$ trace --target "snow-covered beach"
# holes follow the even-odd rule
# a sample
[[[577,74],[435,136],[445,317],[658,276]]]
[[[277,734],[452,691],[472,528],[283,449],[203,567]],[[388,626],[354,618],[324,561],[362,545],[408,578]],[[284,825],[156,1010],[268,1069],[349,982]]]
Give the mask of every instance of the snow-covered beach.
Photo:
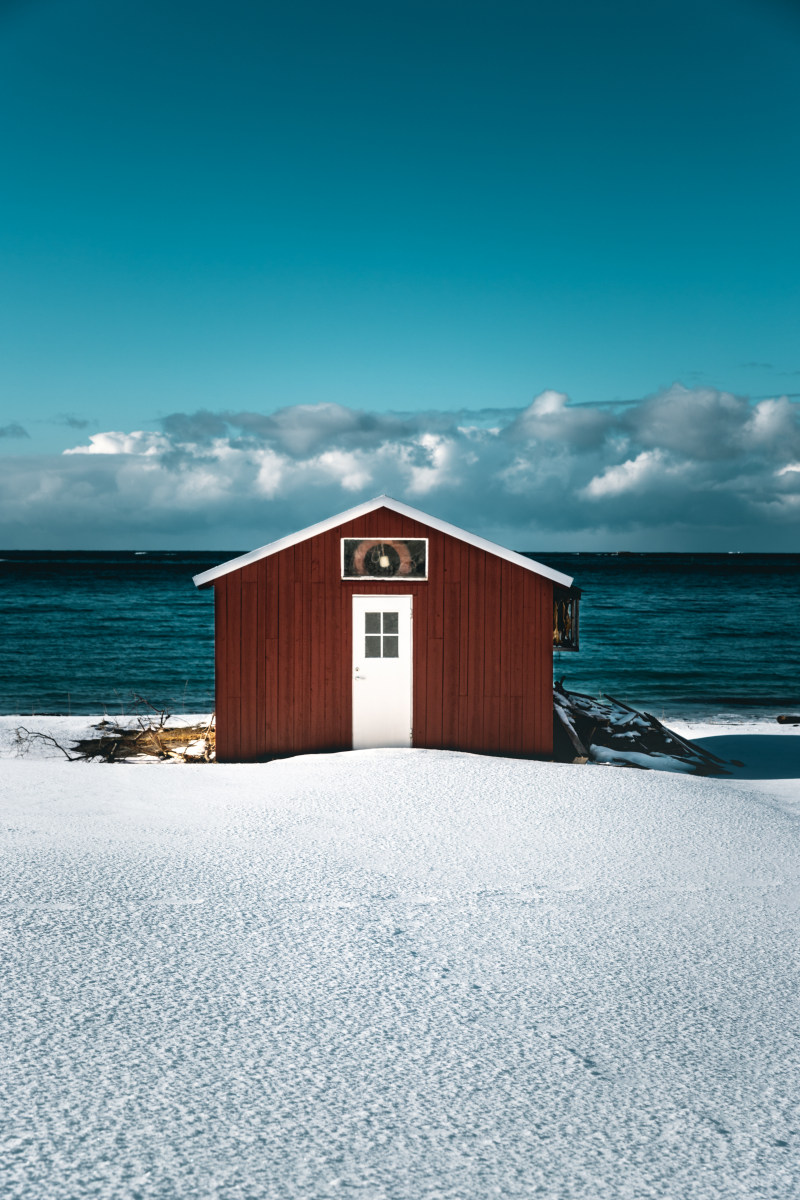
[[[420,750],[366,751],[240,766],[100,765],[35,754],[14,758],[13,728],[21,719],[0,720],[3,972],[0,1169],[8,1198],[258,1197],[481,1198],[489,1196],[726,1198],[791,1197],[800,1190],[797,932],[800,907],[800,735],[777,725],[680,727],[678,731],[746,764],[731,779],[540,763]],[[92,722],[86,717],[27,720],[65,740]]]

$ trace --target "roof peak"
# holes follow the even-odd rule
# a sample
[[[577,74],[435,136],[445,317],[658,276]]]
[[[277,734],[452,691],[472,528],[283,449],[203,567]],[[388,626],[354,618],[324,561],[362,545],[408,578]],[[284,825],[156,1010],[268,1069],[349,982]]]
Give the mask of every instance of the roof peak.
[[[520,554],[433,516],[383,493],[371,499],[299,531],[235,558],[194,576],[194,582],[197,587],[204,587],[222,576],[273,555],[311,537],[320,535],[350,520],[354,520],[383,507],[422,523],[447,535],[458,539],[566,587],[572,586],[572,578]]]

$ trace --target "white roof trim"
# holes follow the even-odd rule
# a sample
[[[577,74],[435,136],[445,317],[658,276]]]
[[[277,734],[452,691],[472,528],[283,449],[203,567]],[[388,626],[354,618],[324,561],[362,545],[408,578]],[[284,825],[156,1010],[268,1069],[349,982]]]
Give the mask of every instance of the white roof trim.
[[[197,587],[202,587],[227,574],[280,552],[285,549],[384,507],[404,516],[421,522],[441,532],[510,562],[565,587],[572,586],[572,578],[522,555],[432,516],[385,495],[381,495],[309,527],[196,575],[193,580]]]

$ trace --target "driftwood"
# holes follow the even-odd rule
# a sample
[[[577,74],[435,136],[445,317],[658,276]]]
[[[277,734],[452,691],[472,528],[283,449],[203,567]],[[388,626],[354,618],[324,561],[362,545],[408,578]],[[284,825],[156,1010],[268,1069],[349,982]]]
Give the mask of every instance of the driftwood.
[[[103,722],[98,728],[100,737],[84,739],[75,744],[75,749],[82,758],[113,762],[152,759],[169,760],[187,763],[207,763],[215,760],[214,716],[206,725],[190,726],[172,726],[167,724],[169,714],[159,714],[158,718],[152,721],[140,720],[137,729]]]
[[[207,763],[215,760],[215,738],[214,713],[206,724],[198,725],[171,725],[172,715],[166,710],[156,708],[143,698],[135,697],[134,709],[140,709],[133,722],[125,724],[105,718],[93,727],[98,736],[78,740],[68,748],[60,744],[55,737],[20,726],[15,732],[18,753],[25,754],[38,742],[59,750],[70,761],[100,761],[105,763],[156,760],[169,760],[187,763]]]
[[[665,726],[650,713],[640,712],[609,696],[600,700],[580,693],[568,692],[560,681],[554,685],[554,725],[556,757],[564,761],[584,761],[644,769],[665,769],[700,775],[729,774],[728,766],[741,764],[737,762],[729,763]]]
[[[73,754],[54,737],[43,732],[29,730],[23,726],[19,726],[14,731],[17,754],[24,756],[37,743],[56,749],[70,761],[77,761],[83,756],[79,754]]]

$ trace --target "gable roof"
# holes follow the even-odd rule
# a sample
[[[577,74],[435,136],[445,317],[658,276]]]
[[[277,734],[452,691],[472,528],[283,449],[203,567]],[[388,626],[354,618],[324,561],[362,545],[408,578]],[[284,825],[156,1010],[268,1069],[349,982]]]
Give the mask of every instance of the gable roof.
[[[193,577],[193,581],[198,588],[206,586],[222,576],[280,552],[292,546],[381,508],[386,508],[401,515],[418,521],[434,529],[503,559],[565,587],[571,587],[572,578],[522,555],[432,516],[385,495],[381,495],[295,533],[228,561]]]

